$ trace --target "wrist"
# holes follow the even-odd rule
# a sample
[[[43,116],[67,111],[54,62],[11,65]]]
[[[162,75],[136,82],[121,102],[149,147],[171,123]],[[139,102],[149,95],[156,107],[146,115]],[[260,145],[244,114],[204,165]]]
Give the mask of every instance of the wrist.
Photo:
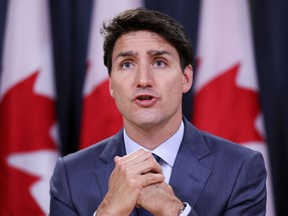
[[[166,208],[166,213],[163,215],[167,216],[165,215],[169,216],[167,215],[176,216],[174,215],[178,216],[181,215],[182,212],[184,212],[186,205],[179,200],[177,200],[173,206],[172,204],[170,210],[167,209]],[[167,210],[169,211],[168,213]]]
[[[115,213],[114,215],[112,211],[111,213],[111,210],[106,204],[102,202],[98,208],[96,212],[97,212],[97,216],[111,216],[115,215]]]
[[[108,201],[109,199],[107,195],[106,196],[99,206],[97,210],[97,216],[114,216],[118,215],[117,212],[114,212],[115,206],[114,204],[114,206],[108,203],[111,203]]]

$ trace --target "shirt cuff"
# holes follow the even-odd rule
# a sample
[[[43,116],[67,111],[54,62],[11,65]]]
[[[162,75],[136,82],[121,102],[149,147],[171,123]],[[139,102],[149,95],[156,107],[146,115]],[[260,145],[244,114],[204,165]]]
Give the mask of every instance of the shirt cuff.
[[[180,215],[181,216],[188,216],[189,212],[191,211],[191,207],[187,202],[183,202],[186,206],[184,210]]]

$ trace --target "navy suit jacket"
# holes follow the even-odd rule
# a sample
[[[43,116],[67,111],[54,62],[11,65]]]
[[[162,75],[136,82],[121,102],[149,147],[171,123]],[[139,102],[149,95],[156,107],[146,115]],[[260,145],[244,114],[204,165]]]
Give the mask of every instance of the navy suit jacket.
[[[172,170],[170,183],[176,195],[181,201],[189,203],[192,209],[189,215],[210,216],[224,215],[227,216],[241,216],[246,215],[250,216],[265,215],[266,207],[266,172],[262,155],[257,152],[199,130],[186,120],[184,118],[185,129],[183,139]],[[50,215],[55,216],[91,216],[97,209],[108,190],[108,184],[109,178],[114,167],[114,158],[116,155],[121,156],[125,156],[125,150],[123,138],[123,132],[122,129],[119,133],[97,144],[75,153],[58,159],[50,184]],[[135,208],[131,216],[137,216]]]

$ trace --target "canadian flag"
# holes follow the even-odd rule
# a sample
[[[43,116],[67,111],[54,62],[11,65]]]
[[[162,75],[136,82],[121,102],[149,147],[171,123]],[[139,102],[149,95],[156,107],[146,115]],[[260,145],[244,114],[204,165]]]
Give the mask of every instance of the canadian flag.
[[[27,0],[23,1],[15,0],[9,0],[6,22],[6,28],[4,37],[3,58],[0,87],[0,141],[1,145],[0,158],[0,215],[48,215],[49,207],[49,182],[56,160],[57,155],[56,139],[57,135],[56,131],[55,112],[55,97],[53,81],[50,33],[49,34],[48,2],[44,0]]]
[[[91,24],[90,38],[87,64],[88,66],[85,80],[83,98],[84,96],[83,105],[80,148],[84,148],[116,133],[122,126],[122,118],[116,107],[114,101],[109,92],[109,82],[108,73],[103,61],[103,38],[100,31],[104,20],[108,20],[114,17],[118,13],[126,9],[136,8],[141,6],[142,4],[141,0],[127,0],[123,1],[107,0],[94,0],[93,17]]]
[[[213,1],[203,0],[201,3],[200,28],[198,38],[198,65],[195,83],[195,100],[193,112],[193,122],[199,128],[259,151],[263,154],[268,172],[267,189],[268,194],[267,207],[267,215],[273,216],[274,212],[269,164],[263,124],[259,102],[259,90],[257,80],[255,63],[254,58],[250,16],[248,4],[247,0],[240,1],[236,0],[221,0]]]

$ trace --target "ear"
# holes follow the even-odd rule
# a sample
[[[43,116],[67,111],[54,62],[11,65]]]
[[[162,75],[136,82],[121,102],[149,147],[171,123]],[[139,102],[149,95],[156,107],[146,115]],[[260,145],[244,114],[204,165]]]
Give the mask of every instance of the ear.
[[[111,82],[111,78],[109,76],[109,91],[112,98],[114,98],[113,90]]]
[[[193,81],[193,70],[192,65],[188,65],[188,67],[187,65],[183,72],[183,77],[182,88],[182,92],[185,93],[189,91],[192,85]]]

